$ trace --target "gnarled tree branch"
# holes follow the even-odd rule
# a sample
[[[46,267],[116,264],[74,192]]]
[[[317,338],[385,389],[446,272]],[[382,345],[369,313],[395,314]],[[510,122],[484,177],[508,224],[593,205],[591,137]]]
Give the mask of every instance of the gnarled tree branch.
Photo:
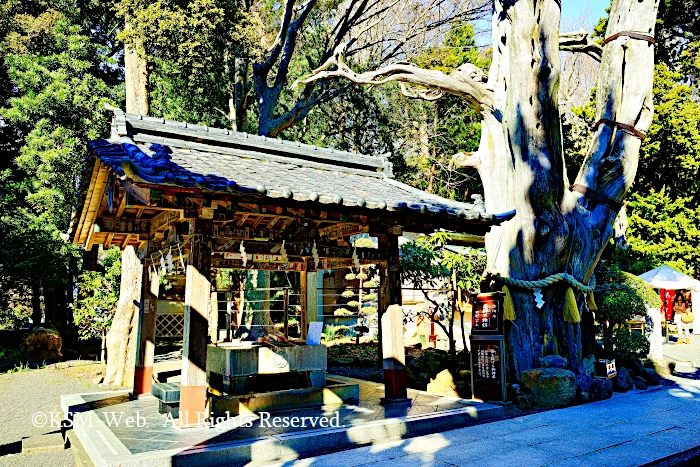
[[[586,30],[579,30],[560,34],[559,39],[559,49],[563,51],[576,52],[584,53],[598,62],[601,62],[602,52],[602,47],[597,43],[591,40]]]
[[[403,62],[396,63],[371,71],[363,73],[355,73],[345,62],[346,44],[342,44],[335,49],[333,56],[316,69],[308,76],[295,82],[292,87],[302,84],[307,84],[321,79],[343,77],[356,84],[371,85],[379,85],[392,81],[421,87],[426,89],[419,89],[403,87],[403,92],[410,97],[418,97],[433,100],[440,97],[444,93],[455,95],[465,99],[471,107],[481,112],[493,110],[494,104],[493,91],[486,87],[484,71],[471,64],[464,64],[448,75],[436,70],[428,70]],[[335,70],[328,70],[334,66]]]

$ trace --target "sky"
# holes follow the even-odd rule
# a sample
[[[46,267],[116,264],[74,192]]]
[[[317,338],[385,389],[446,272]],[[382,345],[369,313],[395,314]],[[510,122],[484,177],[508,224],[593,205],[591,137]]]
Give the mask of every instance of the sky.
[[[599,18],[606,16],[605,9],[610,6],[610,0],[562,0],[562,26],[565,30],[567,26],[573,26],[573,30],[582,27],[590,31],[597,22]]]
[[[584,29],[590,33],[601,17],[607,16],[605,9],[610,6],[611,0],[561,0],[562,4],[561,25],[561,31],[565,32]],[[479,47],[485,48],[490,46],[491,36],[490,37],[491,19],[487,18],[486,20],[475,23],[477,33],[476,38]]]

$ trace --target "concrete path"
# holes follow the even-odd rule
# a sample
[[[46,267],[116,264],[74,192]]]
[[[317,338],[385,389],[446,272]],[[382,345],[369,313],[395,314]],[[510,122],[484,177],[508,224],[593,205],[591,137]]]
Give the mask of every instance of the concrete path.
[[[676,361],[681,366],[692,366],[700,368],[700,335],[691,335],[690,340],[690,344],[677,344],[677,336],[671,333],[670,342],[665,342],[662,346],[663,353],[666,358]]]
[[[700,446],[700,380],[672,377],[674,385],[643,391],[616,394],[609,400],[500,421],[389,443],[310,458],[276,465],[280,467],[336,467],[369,465],[373,467],[426,466],[546,466],[638,466],[657,461]]]

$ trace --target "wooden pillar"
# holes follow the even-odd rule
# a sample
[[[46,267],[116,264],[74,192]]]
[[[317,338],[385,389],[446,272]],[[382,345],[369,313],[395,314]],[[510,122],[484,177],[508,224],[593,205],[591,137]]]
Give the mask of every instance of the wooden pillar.
[[[180,411],[179,426],[184,427],[197,426],[204,422],[206,415],[207,398],[206,375],[206,365],[208,338],[208,309],[211,302],[210,289],[211,252],[209,238],[211,231],[211,222],[197,219],[197,235],[190,240],[190,250],[188,255],[185,290],[185,305],[183,339],[183,349],[180,400]]]
[[[218,320],[219,310],[219,294],[215,289],[210,295],[210,302],[211,304],[209,312],[208,320],[209,324],[209,338],[211,342],[218,342],[218,336],[219,332],[218,330],[219,324]]]
[[[403,344],[403,320],[402,301],[398,238],[398,235],[379,235],[379,243],[384,255],[387,259],[379,263],[380,277],[379,317],[378,321],[379,331],[379,343],[382,350],[382,365],[384,372],[385,395],[384,402],[405,402],[407,395],[404,342]]]
[[[142,266],[141,290],[139,304],[138,332],[133,389],[132,395],[136,397],[143,395],[151,394],[152,386],[156,328],[159,282],[157,277],[151,277],[151,268],[149,262],[144,260]],[[147,253],[150,245],[145,244]]]
[[[308,284],[307,279],[308,279],[306,271],[300,271],[300,309],[301,309],[299,322],[301,337],[302,339],[306,340],[308,332],[308,318],[307,314],[308,306]]]
[[[308,329],[309,323],[314,322],[319,320],[318,313],[318,272],[314,271],[301,271],[300,286],[301,320],[301,330],[302,338],[305,339],[308,337]]]

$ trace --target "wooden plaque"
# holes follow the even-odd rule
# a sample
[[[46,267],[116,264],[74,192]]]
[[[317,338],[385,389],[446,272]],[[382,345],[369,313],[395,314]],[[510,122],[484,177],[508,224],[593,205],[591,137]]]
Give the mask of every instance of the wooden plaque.
[[[472,391],[474,399],[486,401],[506,401],[506,391],[503,361],[504,347],[502,338],[487,338],[479,336],[471,338],[471,359]]]
[[[504,332],[503,325],[503,303],[504,293],[500,292],[492,293],[472,294],[472,325],[471,336],[479,335],[502,336]]]

